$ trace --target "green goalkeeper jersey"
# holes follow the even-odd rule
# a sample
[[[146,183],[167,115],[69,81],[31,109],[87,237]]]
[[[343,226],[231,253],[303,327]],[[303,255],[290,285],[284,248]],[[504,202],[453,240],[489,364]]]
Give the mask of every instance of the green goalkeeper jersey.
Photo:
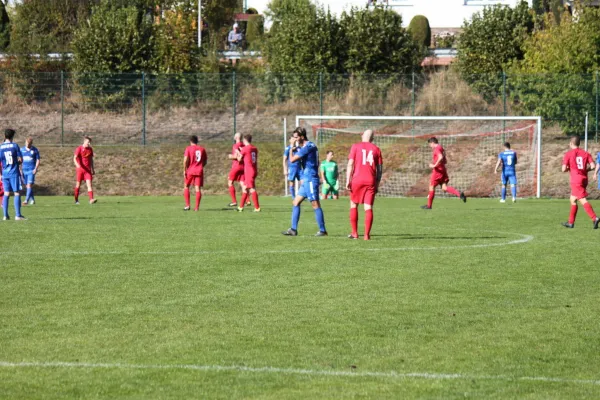
[[[323,161],[320,166],[320,168],[324,175],[325,180],[328,184],[334,186],[338,178],[338,167],[336,161]]]

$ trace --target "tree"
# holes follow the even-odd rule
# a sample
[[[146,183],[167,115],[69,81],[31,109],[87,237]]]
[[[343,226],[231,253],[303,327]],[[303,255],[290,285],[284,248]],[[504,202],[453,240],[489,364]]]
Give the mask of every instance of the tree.
[[[202,0],[202,18],[208,23],[208,27],[210,34],[210,40],[213,48],[217,48],[221,47],[225,41],[225,38],[232,25],[235,12],[238,6],[238,0]]]
[[[378,7],[373,10],[352,8],[349,13],[343,12],[341,19],[341,25],[346,39],[344,43],[346,55],[344,63],[345,72],[356,74],[367,73],[410,73],[419,69],[424,55],[421,46],[416,43],[408,32],[402,26],[402,19],[399,13]]]
[[[343,67],[343,60],[340,55],[343,38],[340,25],[331,13],[313,5],[309,0],[273,0],[269,5],[268,15],[272,21],[272,27],[266,39],[264,49],[264,55],[271,71],[277,72],[296,73],[329,72],[341,72]]]
[[[527,2],[522,1],[514,8],[498,5],[484,8],[483,12],[475,13],[470,21],[464,23],[458,46],[458,56],[456,66],[461,76],[489,101],[496,97],[502,84],[501,74],[508,64],[523,58],[524,53],[523,46],[524,42],[534,29],[534,19],[529,10]]]
[[[408,26],[408,30],[415,41],[420,44],[427,48],[431,45],[431,31],[428,19],[424,16],[420,15],[415,15]]]
[[[8,14],[4,3],[0,0],[0,51],[5,51],[8,49],[10,42],[10,19]]]
[[[524,58],[513,65],[510,71],[512,86],[511,95],[520,108],[529,113],[540,115],[552,120],[557,120],[567,134],[580,134],[583,128],[583,114],[595,108],[595,72],[600,66],[600,10],[590,7],[583,7],[578,3],[576,12],[577,18],[564,14],[560,24],[555,23],[554,14],[547,14],[545,23],[546,29],[535,32],[531,37],[524,42]]]
[[[152,18],[134,6],[122,7],[111,4],[110,0],[105,0],[99,6],[95,7],[89,22],[81,26],[77,31],[73,43],[74,59],[74,70],[81,72],[130,72],[151,71],[155,69],[155,38]]]

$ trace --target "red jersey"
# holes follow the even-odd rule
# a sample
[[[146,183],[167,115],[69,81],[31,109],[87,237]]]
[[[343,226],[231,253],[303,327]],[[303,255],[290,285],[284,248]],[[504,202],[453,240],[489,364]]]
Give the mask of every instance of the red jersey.
[[[363,142],[352,145],[348,159],[350,160],[354,160],[354,170],[352,178],[352,183],[370,186],[376,185],[377,181],[377,167],[383,163],[381,151],[376,145],[368,142]]]
[[[256,176],[258,171],[258,150],[254,145],[248,144],[250,145],[245,146],[240,150],[242,155],[242,160],[244,167],[244,175],[248,177],[249,176]]]
[[[432,165],[433,164],[435,165],[439,157],[441,154],[443,158],[441,162],[434,168],[434,172],[440,173],[441,174],[445,174],[446,172],[446,165],[447,161],[444,148],[439,144],[433,149]]]
[[[234,143],[232,147],[232,156],[237,157],[238,150],[242,151],[241,150],[244,146],[245,145],[241,142],[237,143]],[[243,169],[244,166],[243,161],[241,162],[236,159],[238,158],[234,158],[232,162],[232,169]]]
[[[588,171],[589,167],[594,161],[590,153],[578,148],[570,150],[566,153],[563,159],[563,165],[567,166],[570,172],[571,182],[579,182],[588,177]]]
[[[76,149],[74,154],[80,167],[86,171],[91,172],[92,161],[94,154],[91,146],[88,147],[80,146],[76,148]]]
[[[189,176],[203,176],[203,167],[207,159],[207,155],[206,151],[203,147],[196,145],[190,145],[185,149],[184,156],[189,159],[189,164],[186,173]]]

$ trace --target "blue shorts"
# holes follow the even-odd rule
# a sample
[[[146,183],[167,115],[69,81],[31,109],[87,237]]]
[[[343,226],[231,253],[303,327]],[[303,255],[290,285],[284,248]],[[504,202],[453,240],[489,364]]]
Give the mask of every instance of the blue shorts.
[[[21,179],[19,176],[11,177],[5,177],[3,176],[2,178],[3,188],[6,196],[6,193],[16,193],[22,190]]]
[[[299,168],[291,169],[290,167],[288,170],[288,181],[290,182],[297,181],[295,180],[300,181],[301,179],[301,172]]]
[[[511,185],[516,185],[517,183],[517,178],[515,174],[507,174],[503,173],[501,177],[502,185],[506,185],[508,181]]]
[[[24,182],[26,185],[35,183],[35,174],[32,173],[34,172],[27,172],[25,171],[23,172],[24,176]]]
[[[320,183],[318,179],[303,180],[303,183],[298,192],[297,195],[306,198],[311,202],[319,200],[319,187]]]

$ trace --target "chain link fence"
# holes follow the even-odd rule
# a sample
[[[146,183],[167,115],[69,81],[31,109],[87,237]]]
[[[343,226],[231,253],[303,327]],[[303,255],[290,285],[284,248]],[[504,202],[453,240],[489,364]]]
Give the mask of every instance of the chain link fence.
[[[477,116],[542,115],[545,127],[556,127],[557,134],[583,134],[585,115],[589,115],[590,136],[597,137],[600,105],[599,96],[600,77],[598,73],[584,74],[511,75],[507,74],[459,76],[450,70],[426,74],[386,75],[279,74],[269,72],[258,74],[218,73],[155,75],[145,74],[106,74],[94,73],[78,74],[69,72],[0,74],[0,121],[3,126],[17,128],[20,137],[33,136],[38,144],[62,146],[78,143],[83,135],[93,135],[96,145],[139,145],[182,144],[190,134],[199,135],[204,141],[229,141],[234,132],[251,133],[263,141],[281,141],[283,118],[287,118],[288,129],[293,129],[296,115],[335,115],[414,116],[453,115]]]

